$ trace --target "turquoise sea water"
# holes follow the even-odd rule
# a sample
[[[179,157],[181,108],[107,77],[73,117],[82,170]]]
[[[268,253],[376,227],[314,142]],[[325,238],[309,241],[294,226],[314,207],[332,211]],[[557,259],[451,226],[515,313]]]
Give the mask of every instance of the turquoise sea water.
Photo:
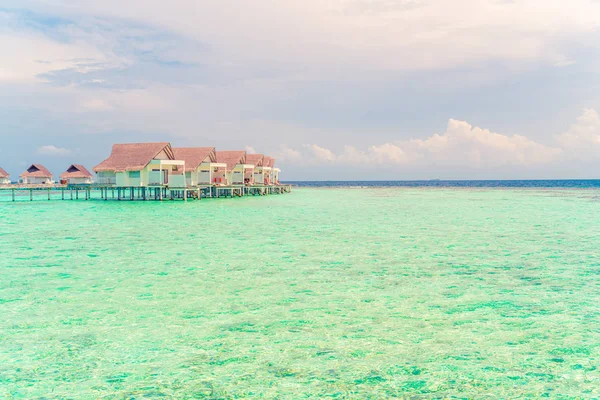
[[[0,398],[216,398],[403,398],[600,398],[600,189],[451,189],[421,188],[321,189],[301,188],[289,195],[180,202],[29,201],[0,203]]]

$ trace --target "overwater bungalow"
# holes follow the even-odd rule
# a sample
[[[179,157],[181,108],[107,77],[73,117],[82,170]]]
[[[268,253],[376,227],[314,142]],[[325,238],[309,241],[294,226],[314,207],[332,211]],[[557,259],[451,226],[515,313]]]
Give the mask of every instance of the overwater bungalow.
[[[160,186],[185,187],[185,181],[183,172],[185,168],[185,161],[176,159],[173,150],[168,142],[159,142],[157,143],[114,144],[110,157],[92,169],[97,173],[97,183],[107,185],[113,185],[124,187]]]
[[[256,184],[266,185],[270,185],[272,181],[271,175],[272,173],[272,166],[275,160],[271,157],[265,156],[264,155],[261,166],[256,167],[255,180]]]
[[[39,164],[32,164],[27,170],[20,175],[21,181],[25,184],[54,184],[53,176],[43,165]]]
[[[11,183],[10,179],[10,175],[3,169],[0,166],[0,185],[7,185]]]
[[[272,167],[271,172],[271,183],[275,185],[279,185],[281,184],[279,180],[279,174],[281,170],[280,169],[276,167]]]
[[[213,182],[213,175],[221,169],[226,170],[226,164],[217,162],[217,155],[214,147],[196,147],[192,148],[172,148],[176,159],[185,161],[185,177],[187,186],[211,185]]]
[[[61,183],[66,184],[91,184],[93,180],[92,174],[82,165],[77,164],[73,164],[64,172],[60,176]]]
[[[246,177],[250,177],[253,175],[254,165],[246,163],[246,151],[217,151],[217,162],[225,164],[226,168],[219,168],[215,173],[214,184],[237,185],[244,185]]]
[[[249,176],[245,176],[245,181],[252,185],[260,183],[256,179],[258,173],[259,175],[257,168],[262,167],[264,156],[263,154],[246,154],[246,164],[253,165],[253,169],[251,174]]]

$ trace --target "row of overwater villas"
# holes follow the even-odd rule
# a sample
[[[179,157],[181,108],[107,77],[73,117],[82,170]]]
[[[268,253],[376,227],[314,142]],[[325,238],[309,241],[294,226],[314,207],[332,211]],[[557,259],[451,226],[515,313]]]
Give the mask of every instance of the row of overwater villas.
[[[226,186],[235,185],[279,185],[279,169],[274,166],[276,159],[260,154],[249,154],[245,151],[216,151],[214,147],[202,147],[172,148],[168,142],[152,143],[115,144],[109,157],[92,169],[96,174],[95,183],[102,185],[112,185],[122,187],[167,186],[177,188],[216,185]],[[22,184],[54,184],[53,175],[41,164],[33,164],[19,177]],[[73,164],[60,176],[60,184],[90,184],[95,181],[92,175],[83,165]],[[10,180],[8,174],[0,168],[0,184],[9,184]]]

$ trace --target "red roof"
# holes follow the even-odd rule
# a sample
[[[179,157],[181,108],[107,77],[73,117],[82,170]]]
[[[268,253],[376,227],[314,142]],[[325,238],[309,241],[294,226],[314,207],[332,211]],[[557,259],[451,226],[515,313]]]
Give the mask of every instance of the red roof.
[[[246,164],[251,164],[255,166],[256,167],[261,166],[263,165],[263,161],[264,155],[260,154],[247,154],[246,157]]]
[[[121,172],[128,171],[136,171],[141,170],[147,166],[154,158],[164,151],[169,159],[175,159],[169,142],[160,142],[156,143],[147,143],[117,144],[113,145],[111,156],[92,169],[96,172],[109,171]]]
[[[196,147],[194,148],[173,148],[174,155],[176,160],[181,160],[185,161],[185,166],[186,171],[193,171],[197,169],[201,163],[205,161],[207,158],[212,162],[216,162],[216,153],[214,147]]]
[[[271,157],[265,156],[263,160],[263,166],[266,167],[273,167],[275,163],[275,159]]]
[[[0,178],[9,178],[9,175],[6,171],[1,168],[0,169]]]
[[[52,178],[52,175],[43,165],[39,164],[32,164],[25,172],[20,175],[22,178],[29,177],[31,177]]]
[[[76,178],[92,178],[92,174],[82,165],[77,164],[73,164],[63,173],[60,176],[61,179]]]
[[[246,151],[216,151],[217,163],[225,163],[228,171],[233,169],[237,164],[245,164],[246,156]]]

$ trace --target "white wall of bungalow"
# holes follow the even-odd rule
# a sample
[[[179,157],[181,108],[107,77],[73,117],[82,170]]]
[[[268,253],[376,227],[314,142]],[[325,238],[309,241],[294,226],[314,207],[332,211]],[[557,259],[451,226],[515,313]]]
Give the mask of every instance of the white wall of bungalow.
[[[220,176],[224,174],[218,175],[219,170],[223,170],[226,168],[226,164],[222,163],[212,162],[204,162],[199,165],[196,171],[195,177],[196,179],[196,183],[192,183],[192,187],[197,185],[202,186],[211,185],[214,183],[215,177]]]
[[[10,177],[8,173],[3,169],[0,166],[0,185],[7,185],[11,183]]]
[[[161,162],[161,160],[153,160],[144,168],[140,170],[135,170],[114,172],[112,175],[116,186],[132,187],[153,186],[161,186],[166,185],[176,187],[185,187],[185,179],[183,174],[177,172],[177,165],[171,162],[177,160],[164,160],[166,163]],[[183,161],[179,165],[184,166]]]
[[[85,167],[81,165],[72,164],[64,173],[60,175],[60,182],[75,185],[83,184],[86,185],[93,183],[93,177],[89,171]]]
[[[216,174],[221,169],[223,170],[228,166],[224,163],[217,163],[216,154],[214,147],[189,147],[187,148],[173,148],[175,158],[184,160],[186,164],[186,184],[189,186],[207,186],[213,184]]]
[[[24,177],[26,178],[22,178],[21,183],[26,184],[52,184],[54,183],[52,179],[40,177]]]
[[[268,156],[264,156],[262,163],[259,167],[256,168],[255,179],[256,184],[267,185],[271,185],[278,180],[278,168],[276,173],[274,171],[274,167],[275,159]]]
[[[73,178],[67,178],[66,181],[69,184],[91,184],[93,181],[93,179],[89,177],[77,177]]]
[[[172,154],[169,144],[163,144],[163,149],[153,156],[143,160],[143,166],[133,166],[124,168],[112,169],[110,165],[113,154],[105,161],[95,168],[97,175],[97,183],[102,184],[129,187],[156,186],[185,187],[185,176],[183,172],[185,167],[185,162],[182,160],[175,160],[170,156],[165,148]],[[157,146],[157,144],[148,144],[142,143],[136,145],[147,146]],[[124,146],[132,146],[132,152],[136,151],[134,145],[121,145]],[[109,166],[102,166],[105,162]],[[113,158],[118,159],[120,155]],[[141,162],[136,159],[136,163]]]
[[[20,176],[22,184],[54,184],[53,175],[43,166],[39,164],[33,164]]]
[[[255,184],[261,185],[268,184],[271,172],[271,167],[260,166],[255,168],[254,175],[254,180]]]
[[[217,185],[230,185],[231,183],[231,174],[228,173],[226,164],[222,164],[225,166],[221,167],[214,168],[212,172],[211,179],[212,184]]]
[[[217,162],[226,164],[226,168],[219,168],[215,175],[214,184],[221,185],[244,185],[244,181],[247,173],[252,176],[251,171],[247,171],[255,166],[246,163],[246,152],[241,150],[237,151],[216,151],[217,158]]]
[[[270,174],[271,178],[270,179],[271,184],[279,184],[279,177],[280,169],[278,168],[272,168]]]
[[[248,164],[236,164],[234,168],[229,172],[229,176],[228,180],[230,181],[232,185],[243,185],[247,183],[251,183],[253,181],[253,177],[254,165]],[[248,179],[248,181],[245,180]]]

